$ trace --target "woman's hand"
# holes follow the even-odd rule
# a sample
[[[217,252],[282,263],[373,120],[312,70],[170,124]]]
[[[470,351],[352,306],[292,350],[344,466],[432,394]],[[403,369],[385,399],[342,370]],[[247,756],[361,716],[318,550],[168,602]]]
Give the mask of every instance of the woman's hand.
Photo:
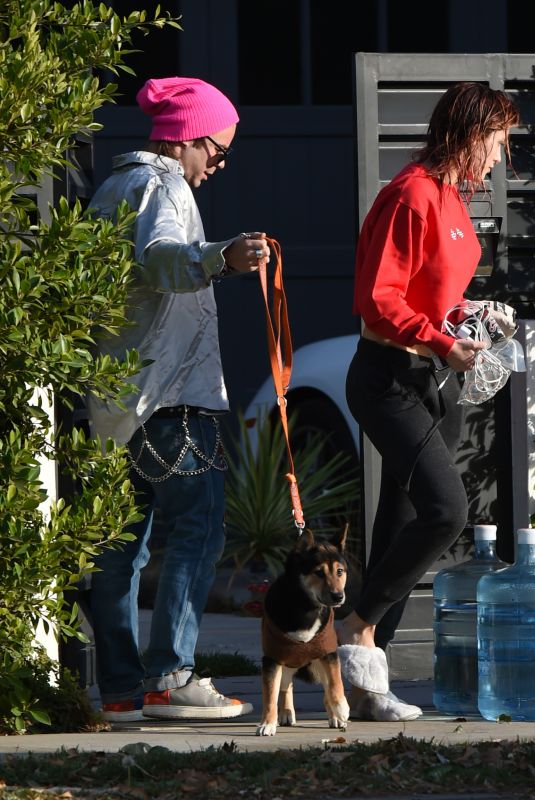
[[[448,365],[457,372],[464,372],[473,368],[475,363],[475,358],[477,351],[487,348],[487,343],[470,339],[456,339],[453,345],[445,359]]]

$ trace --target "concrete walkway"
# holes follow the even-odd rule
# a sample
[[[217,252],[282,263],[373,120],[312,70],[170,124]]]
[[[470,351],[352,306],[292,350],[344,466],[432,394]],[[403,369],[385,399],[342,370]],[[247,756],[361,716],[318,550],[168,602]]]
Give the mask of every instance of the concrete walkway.
[[[261,694],[260,679],[256,676],[215,680],[216,687],[225,693],[254,703],[254,713],[241,719],[217,722],[172,722],[150,721],[128,725],[115,725],[111,732],[80,734],[42,734],[12,737],[0,737],[0,753],[54,752],[62,748],[77,748],[81,750],[115,752],[128,743],[144,742],[151,746],[161,745],[175,751],[201,750],[233,742],[243,751],[262,751],[308,747],[323,747],[326,742],[343,739],[347,742],[369,742],[396,737],[400,733],[408,737],[444,743],[460,743],[487,740],[522,739],[535,737],[535,725],[528,723],[492,723],[476,718],[461,722],[454,719],[439,716],[431,706],[431,685],[417,682],[413,685],[399,684],[392,687],[396,694],[412,703],[420,704],[425,713],[421,719],[404,723],[350,722],[345,733],[329,729],[322,705],[322,693],[320,689],[301,683],[296,684],[295,697],[297,724],[294,728],[279,728],[276,737],[256,737],[255,732],[261,709]]]
[[[535,723],[492,723],[476,717],[463,721],[438,715],[432,704],[432,681],[395,681],[391,689],[402,699],[422,707],[425,716],[417,720],[401,723],[386,723],[351,721],[344,733],[328,728],[321,687],[297,681],[294,688],[297,725],[291,728],[279,728],[275,737],[257,737],[255,733],[261,710],[261,685],[260,676],[214,679],[215,686],[224,693],[251,702],[255,713],[237,720],[214,722],[170,722],[152,721],[114,726],[110,732],[79,734],[41,734],[24,736],[0,737],[0,753],[54,752],[62,748],[77,748],[81,750],[115,752],[128,743],[144,742],[151,746],[162,745],[175,751],[201,750],[233,742],[243,751],[268,751],[306,747],[322,747],[326,742],[343,738],[347,742],[371,742],[395,737],[399,734],[419,739],[444,743],[460,743],[487,740],[503,740],[530,739],[535,736]],[[238,652],[256,661],[260,660],[260,620],[232,615],[206,614],[203,619],[198,646],[200,652]],[[146,634],[147,614],[142,614],[140,625],[141,640]]]

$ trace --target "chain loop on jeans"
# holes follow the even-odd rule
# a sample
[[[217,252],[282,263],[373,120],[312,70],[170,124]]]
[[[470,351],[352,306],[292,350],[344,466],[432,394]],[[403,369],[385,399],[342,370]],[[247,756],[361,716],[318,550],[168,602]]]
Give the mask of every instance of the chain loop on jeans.
[[[216,435],[213,453],[209,456],[203,453],[191,438],[188,426],[188,407],[184,405],[184,411],[181,424],[184,430],[184,443],[173,465],[167,463],[157,451],[149,440],[144,424],[141,425],[142,439],[140,450],[135,458],[132,453],[129,444],[127,445],[133,469],[144,479],[152,483],[163,482],[173,475],[184,476],[194,476],[202,474],[213,468],[220,471],[226,471],[229,467],[223,454],[220,435],[219,424],[214,415],[210,417],[216,431]],[[156,462],[167,470],[162,476],[154,477],[147,474],[139,465],[139,461],[145,448],[152,455]],[[189,449],[203,461],[205,465],[193,470],[184,470],[179,467]],[[220,464],[216,464],[216,459],[221,449]]]

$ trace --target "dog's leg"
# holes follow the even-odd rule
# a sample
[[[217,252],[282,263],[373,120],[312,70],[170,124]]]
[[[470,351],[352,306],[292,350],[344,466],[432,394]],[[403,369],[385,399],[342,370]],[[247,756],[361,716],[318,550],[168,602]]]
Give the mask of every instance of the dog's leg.
[[[348,703],[345,697],[343,684],[341,675],[340,662],[337,653],[333,652],[313,662],[314,669],[324,687],[324,701],[329,720],[329,727],[346,729],[346,727],[350,712]]]
[[[293,676],[296,670],[292,668],[282,667],[282,677],[279,698],[279,713],[278,717],[279,725],[284,726],[295,726],[296,720],[293,698]]]
[[[277,705],[282,675],[282,666],[264,655],[262,662],[262,685],[263,707],[262,718],[260,724],[257,728],[256,735],[263,736],[271,736],[275,735],[277,727]]]

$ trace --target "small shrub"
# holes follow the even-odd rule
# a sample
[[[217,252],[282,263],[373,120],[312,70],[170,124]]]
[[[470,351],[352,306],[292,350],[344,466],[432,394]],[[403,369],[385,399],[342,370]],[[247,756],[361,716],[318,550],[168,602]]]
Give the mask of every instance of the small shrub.
[[[240,436],[234,439],[226,485],[226,518],[227,542],[224,557],[235,564],[234,575],[248,564],[255,561],[264,562],[269,573],[275,577],[282,569],[286,558],[296,541],[297,530],[293,520],[288,483],[284,476],[287,471],[287,458],[284,434],[281,425],[272,425],[268,415],[260,423],[256,447],[252,444],[244,419],[240,416]],[[320,458],[325,443],[320,435],[309,438],[306,448],[294,453],[301,500],[306,522],[318,537],[328,536],[343,527],[346,521],[354,516],[359,497],[357,476],[347,466],[350,459],[341,453],[327,460]]]

